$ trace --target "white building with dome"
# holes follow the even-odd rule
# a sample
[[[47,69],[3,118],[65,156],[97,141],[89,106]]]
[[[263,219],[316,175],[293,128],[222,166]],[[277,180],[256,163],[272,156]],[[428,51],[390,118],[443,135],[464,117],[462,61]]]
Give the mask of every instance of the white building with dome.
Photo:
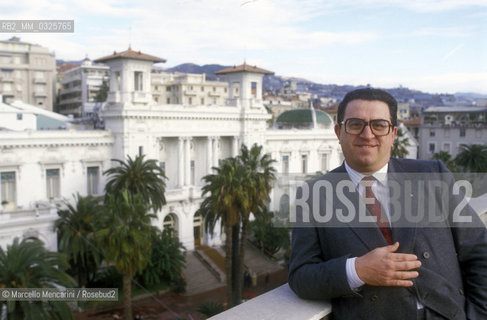
[[[217,245],[221,243],[219,232],[213,239],[204,232],[202,217],[194,215],[201,202],[202,177],[213,172],[211,167],[218,166],[220,160],[237,155],[241,145],[260,144],[276,161],[275,166],[278,173],[292,176],[297,180],[329,170],[339,165],[342,159],[340,149],[334,133],[332,120],[323,112],[311,110],[294,110],[280,116],[273,127],[268,128],[267,121],[271,118],[262,103],[262,77],[273,72],[245,64],[217,71],[228,83],[228,96],[225,105],[159,103],[154,101],[151,89],[151,68],[154,63],[166,60],[129,49],[95,60],[110,67],[110,88],[107,102],[100,114],[105,123],[105,130],[50,130],[46,131],[28,130],[20,131],[6,130],[0,131],[0,165],[2,206],[0,230],[0,245],[4,247],[16,237],[36,237],[44,241],[50,250],[56,250],[56,236],[52,229],[53,222],[57,217],[55,204],[73,200],[73,194],[85,195],[89,194],[102,195],[106,179],[102,173],[113,165],[110,159],[126,159],[127,155],[145,154],[146,159],[155,159],[165,171],[168,178],[166,192],[167,204],[159,211],[153,223],[160,228],[171,225],[175,229],[181,242],[191,251],[198,244]],[[270,210],[277,210],[284,207],[292,191],[286,179],[280,177],[271,195]],[[292,111],[305,111],[298,115]]]

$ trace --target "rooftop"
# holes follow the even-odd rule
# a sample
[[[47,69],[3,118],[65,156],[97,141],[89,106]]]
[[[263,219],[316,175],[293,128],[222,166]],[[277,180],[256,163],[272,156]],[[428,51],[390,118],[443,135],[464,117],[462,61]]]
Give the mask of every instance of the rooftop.
[[[423,110],[423,113],[454,113],[467,112],[487,112],[487,107],[483,106],[433,106],[427,108]]]
[[[258,67],[249,65],[244,62],[245,63],[239,66],[235,66],[223,69],[215,72],[215,74],[224,74],[242,72],[248,72],[261,73],[267,75],[274,75],[274,72],[269,71]]]
[[[160,62],[166,62],[166,59],[161,58],[150,55],[143,53],[140,51],[136,51],[132,50],[129,46],[128,50],[122,52],[118,52],[118,54],[115,50],[112,55],[107,56],[96,59],[94,62],[102,62],[110,60],[125,58],[134,59],[140,60],[151,61],[155,63]]]
[[[297,109],[295,110],[291,110],[283,112],[276,120],[277,123],[313,123],[312,113],[310,109]],[[322,123],[327,124],[332,123],[332,121],[328,114],[320,110],[315,109],[316,119],[317,123]]]

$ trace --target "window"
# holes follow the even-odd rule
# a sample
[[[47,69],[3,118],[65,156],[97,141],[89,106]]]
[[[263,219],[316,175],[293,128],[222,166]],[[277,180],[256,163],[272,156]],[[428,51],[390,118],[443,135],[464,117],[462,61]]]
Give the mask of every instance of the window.
[[[142,156],[144,154],[143,151],[143,146],[139,146],[139,156]]]
[[[308,170],[307,165],[307,157],[308,159],[307,155],[303,155],[301,156],[302,164],[302,173],[305,174],[306,174]]]
[[[170,213],[164,218],[163,225],[163,230],[166,229],[170,228],[171,232],[171,236],[175,236],[176,237],[178,236],[177,231],[177,218],[174,213]]]
[[[171,86],[167,86],[166,89],[167,92],[170,92],[171,90]]]
[[[451,152],[451,144],[449,143],[444,143],[443,146],[443,151],[445,151],[449,153]]]
[[[435,143],[429,143],[428,145],[428,149],[430,153],[435,153],[435,149],[436,145]]]
[[[17,120],[22,120],[23,118],[23,114],[21,113],[17,113]]]
[[[204,88],[205,87],[201,86],[201,92],[204,92]]]
[[[188,98],[188,101],[189,105],[192,105],[192,98],[190,98],[192,97]]]
[[[213,89],[213,92],[216,92],[216,87],[211,88]]]
[[[466,135],[466,129],[464,128],[460,128],[459,136],[461,137],[465,137]]]
[[[165,171],[165,162],[159,162],[159,167],[163,170]]]
[[[135,71],[134,74],[134,90],[137,91],[143,91],[143,72],[139,71]]]
[[[289,215],[289,210],[290,200],[288,195],[285,194],[281,196],[279,204],[279,215],[280,217],[285,218]]]
[[[321,154],[321,171],[323,172],[327,172],[328,168],[328,159],[327,154]]]
[[[201,103],[203,106],[205,102],[204,98],[201,98]]]
[[[435,137],[435,131],[434,130],[430,130],[430,137]]]
[[[167,104],[170,104],[170,99],[169,96],[166,100]]]
[[[121,79],[120,72],[116,71],[118,72],[115,72],[115,80],[116,90],[119,91],[121,90]]]
[[[251,82],[251,95],[254,97],[258,96],[257,95],[257,82]]]
[[[1,202],[15,203],[16,201],[16,189],[15,172],[11,171],[13,172],[1,172],[0,176],[1,190]]]
[[[194,185],[195,181],[195,162],[196,161],[192,160],[190,162],[190,184],[193,185]]]
[[[88,185],[87,191],[88,195],[97,195],[98,193],[99,179],[99,167],[88,167],[87,170],[87,187]]]
[[[287,155],[283,155],[282,158],[282,173],[286,174],[289,173],[289,156]]]
[[[46,184],[47,198],[52,199],[59,198],[60,196],[60,170],[58,169],[47,169],[46,172]]]

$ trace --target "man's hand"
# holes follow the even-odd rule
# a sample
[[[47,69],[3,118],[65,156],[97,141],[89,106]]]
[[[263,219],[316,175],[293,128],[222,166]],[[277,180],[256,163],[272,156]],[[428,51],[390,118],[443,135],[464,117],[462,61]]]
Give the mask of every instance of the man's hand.
[[[356,258],[355,262],[355,266],[358,277],[367,284],[375,286],[395,286],[408,287],[413,286],[413,282],[407,279],[413,279],[418,277],[420,273],[412,270],[419,268],[421,264],[416,255],[410,254],[395,253],[399,247],[399,241],[391,245],[377,248],[360,257]]]

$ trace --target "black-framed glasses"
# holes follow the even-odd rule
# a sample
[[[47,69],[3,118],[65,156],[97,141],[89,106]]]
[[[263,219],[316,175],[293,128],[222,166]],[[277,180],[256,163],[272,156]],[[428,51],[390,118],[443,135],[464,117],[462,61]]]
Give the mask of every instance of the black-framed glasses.
[[[345,126],[345,132],[349,134],[358,135],[362,133],[366,126],[370,126],[372,133],[377,136],[384,136],[389,134],[393,126],[391,122],[387,120],[383,119],[376,119],[368,121],[368,122],[362,119],[356,118],[350,118],[345,121],[339,124]]]

